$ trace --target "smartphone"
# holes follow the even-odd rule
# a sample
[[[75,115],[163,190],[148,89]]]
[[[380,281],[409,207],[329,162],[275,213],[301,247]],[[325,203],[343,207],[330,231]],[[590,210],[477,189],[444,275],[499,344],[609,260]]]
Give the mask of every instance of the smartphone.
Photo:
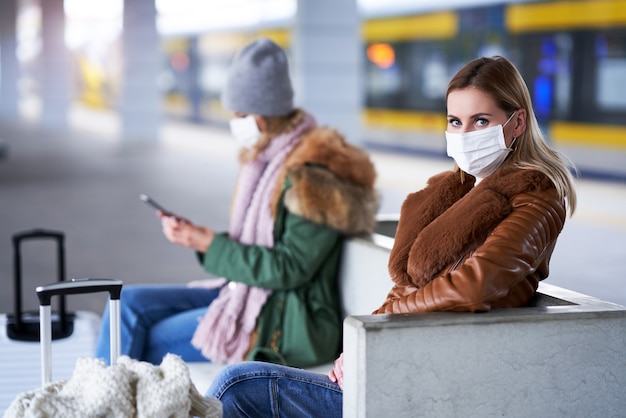
[[[140,194],[139,198],[146,203],[155,209],[160,211],[166,216],[174,216],[174,214],[159,204],[149,196],[145,194]]]

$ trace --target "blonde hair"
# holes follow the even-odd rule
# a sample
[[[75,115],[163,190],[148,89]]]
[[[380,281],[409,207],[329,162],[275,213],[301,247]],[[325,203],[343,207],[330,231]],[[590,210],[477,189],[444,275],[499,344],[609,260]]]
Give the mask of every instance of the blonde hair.
[[[573,175],[569,170],[576,171],[574,164],[566,156],[551,148],[546,141],[541,131],[532,106],[531,97],[526,84],[520,73],[510,61],[500,56],[495,56],[491,58],[483,57],[471,61],[458,71],[449,83],[446,95],[446,100],[451,91],[474,87],[489,95],[495,102],[497,106],[509,115],[520,109],[525,109],[527,114],[526,129],[515,142],[515,149],[507,158],[503,164],[510,165],[523,169],[532,169],[540,171],[550,178],[561,198],[566,200],[569,208],[570,216],[574,213],[577,201]]]
[[[297,109],[288,114],[281,116],[261,116],[265,123],[266,128],[252,148],[243,148],[240,153],[239,158],[242,163],[252,161],[264,150],[268,147],[272,140],[274,138],[295,128],[304,118],[304,111]]]

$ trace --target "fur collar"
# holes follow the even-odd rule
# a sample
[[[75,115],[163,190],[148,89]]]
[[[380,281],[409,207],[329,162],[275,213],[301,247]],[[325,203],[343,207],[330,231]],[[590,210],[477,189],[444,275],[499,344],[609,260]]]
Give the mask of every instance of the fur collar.
[[[450,265],[475,249],[484,242],[491,231],[512,211],[511,199],[518,194],[555,188],[550,179],[544,174],[534,170],[523,170],[503,167],[474,187],[475,178],[467,175],[465,182],[461,184],[459,172],[446,172],[431,178],[426,188],[409,196],[403,205],[402,216],[410,218],[401,220],[403,227],[409,230],[408,234],[400,230],[399,224],[397,238],[405,249],[399,249],[401,256],[390,260],[390,271],[406,271],[407,276],[392,277],[398,285],[412,285],[420,287],[432,280],[445,266]],[[393,262],[403,264],[405,268],[392,268]]]
[[[308,132],[302,141],[287,159],[285,172],[293,186],[285,193],[285,205],[293,213],[318,223],[327,225],[347,235],[354,235],[373,232],[375,225],[375,217],[378,207],[378,198],[374,188],[376,174],[374,166],[365,152],[361,149],[348,143],[343,136],[335,130],[319,127]]]

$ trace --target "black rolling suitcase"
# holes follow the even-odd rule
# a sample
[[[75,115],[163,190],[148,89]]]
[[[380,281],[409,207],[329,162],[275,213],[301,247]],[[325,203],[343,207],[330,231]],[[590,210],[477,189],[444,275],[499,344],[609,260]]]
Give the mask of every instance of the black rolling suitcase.
[[[57,247],[58,281],[64,282],[65,274],[64,234],[62,232],[39,229],[16,233],[12,238],[14,249],[14,313],[0,314],[0,411],[4,411],[19,393],[30,390],[39,385],[41,381],[40,364],[40,315],[35,311],[23,311],[22,306],[22,272],[21,245],[26,241],[41,240],[54,241]],[[88,311],[66,312],[64,296],[59,296],[58,309],[55,313],[50,312],[51,326],[50,334],[53,348],[53,353],[50,359],[52,374],[58,379],[68,379],[72,374],[76,360],[80,357],[93,357],[101,317],[93,312]],[[40,279],[40,283],[50,281],[49,277]]]

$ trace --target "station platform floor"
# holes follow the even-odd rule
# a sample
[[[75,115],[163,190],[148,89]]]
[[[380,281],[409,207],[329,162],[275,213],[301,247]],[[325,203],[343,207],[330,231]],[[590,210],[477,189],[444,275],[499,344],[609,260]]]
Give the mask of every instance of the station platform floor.
[[[13,251],[10,238],[16,232],[39,228],[63,231],[66,236],[66,277],[120,278],[125,283],[184,283],[204,276],[192,252],[169,243],[162,235],[159,221],[152,210],[138,199],[139,194],[146,193],[167,208],[200,224],[206,224],[219,231],[226,229],[230,200],[237,173],[237,148],[226,130],[170,120],[163,122],[160,142],[150,145],[125,143],[119,140],[119,121],[114,113],[73,107],[69,117],[71,129],[62,131],[44,130],[28,115],[17,121],[0,123],[0,139],[7,148],[0,162],[0,312],[13,311]],[[626,305],[626,187],[625,183],[578,179],[579,206],[573,217],[568,220],[554,252],[548,282],[611,302]],[[453,166],[451,160],[369,150],[378,172],[377,187],[381,196],[380,213],[397,213],[406,195],[423,187],[430,176]],[[34,286],[57,280],[53,245],[34,241],[23,246],[24,307],[37,309]],[[84,309],[101,312],[106,302],[105,295],[83,295],[68,300],[69,309]]]

